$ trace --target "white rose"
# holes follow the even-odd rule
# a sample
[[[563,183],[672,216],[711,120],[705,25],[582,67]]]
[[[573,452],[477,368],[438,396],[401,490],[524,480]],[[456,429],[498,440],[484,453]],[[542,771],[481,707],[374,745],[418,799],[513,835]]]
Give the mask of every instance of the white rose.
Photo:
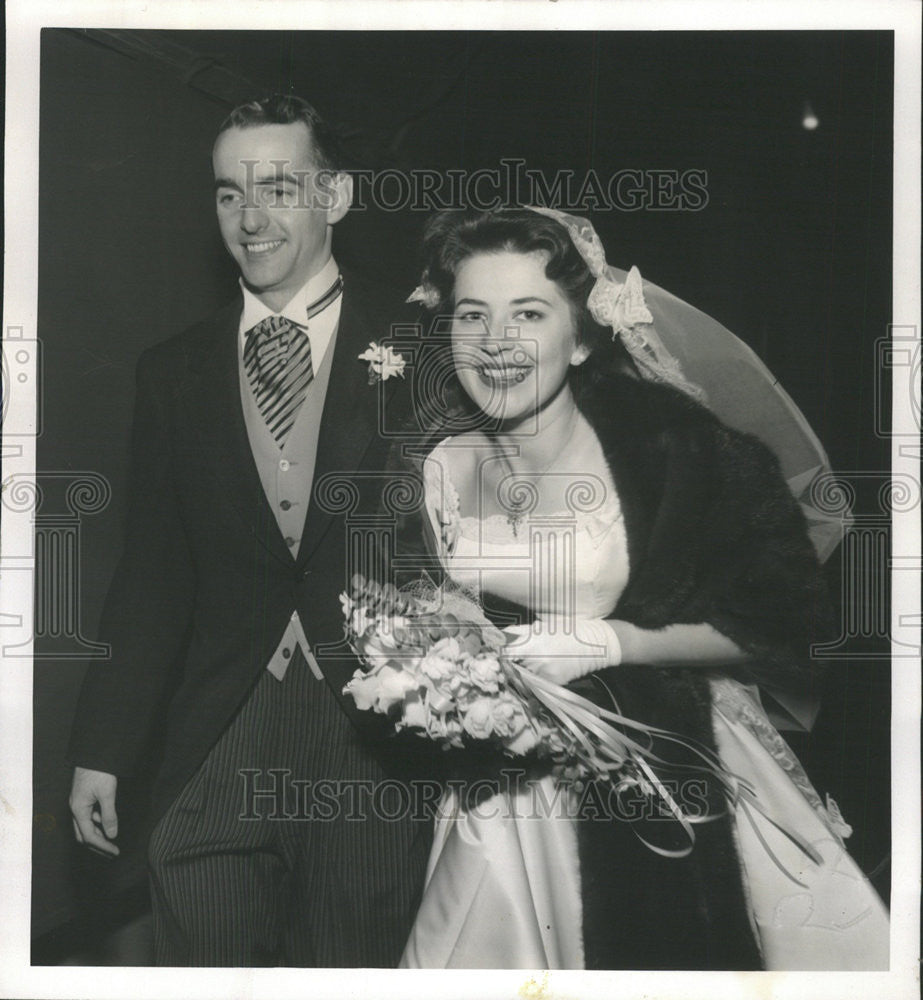
[[[448,689],[452,697],[461,704],[467,704],[473,699],[477,699],[482,697],[483,693],[473,686],[468,676],[459,672],[457,672],[448,678]]]
[[[403,708],[402,724],[406,726],[417,728],[426,728],[427,712],[422,700],[418,697],[408,696],[405,700]]]
[[[536,747],[539,743],[539,739],[538,735],[531,726],[527,725],[514,737],[511,739],[504,740],[504,745],[515,755],[524,755]]]
[[[350,619],[350,627],[356,636],[362,637],[365,633],[373,619],[368,613],[366,608],[361,606],[357,606],[352,611]]]
[[[379,684],[378,705],[379,711],[386,712],[392,706],[403,702],[408,692],[416,689],[417,683],[413,675],[403,670],[397,670],[389,666],[385,666],[377,673],[376,678]]]
[[[344,688],[344,693],[350,694],[356,704],[358,709],[366,711],[376,708],[379,685],[376,677],[363,674],[357,671]]]
[[[499,736],[507,738],[515,736],[528,726],[528,720],[521,704],[514,696],[505,695],[493,702],[492,707],[492,717],[494,729]]]
[[[470,703],[461,719],[464,730],[476,739],[486,739],[494,732],[491,698],[479,698]]]
[[[497,693],[499,689],[499,681],[501,672],[499,662],[496,657],[483,653],[470,658],[466,662],[467,670],[473,684],[483,691],[489,693]]]
[[[431,682],[427,685],[427,694],[426,703],[430,711],[442,715],[454,707],[455,701],[450,695],[443,691],[436,685]]]
[[[458,663],[461,653],[457,640],[453,637],[444,637],[436,642],[420,660],[420,670],[426,676],[437,682],[449,679],[458,673]]]

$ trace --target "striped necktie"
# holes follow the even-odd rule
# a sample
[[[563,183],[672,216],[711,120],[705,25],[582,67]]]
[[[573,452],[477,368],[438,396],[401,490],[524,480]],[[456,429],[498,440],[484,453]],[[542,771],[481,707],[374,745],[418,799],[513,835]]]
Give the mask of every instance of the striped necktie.
[[[247,332],[244,353],[244,364],[247,377],[261,413],[275,440],[282,447],[294,423],[309,386],[314,377],[310,343],[305,328],[283,316],[269,316]],[[306,313],[308,321],[331,305],[342,292],[343,280],[340,276],[325,294],[308,308]]]

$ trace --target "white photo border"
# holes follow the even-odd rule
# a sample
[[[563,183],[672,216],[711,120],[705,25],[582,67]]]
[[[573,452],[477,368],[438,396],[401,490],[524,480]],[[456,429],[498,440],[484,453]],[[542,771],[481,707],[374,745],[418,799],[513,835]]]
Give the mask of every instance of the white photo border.
[[[7,41],[4,338],[35,339],[37,324],[38,144],[40,36],[41,27],[100,27],[124,29],[356,30],[487,29],[699,30],[714,24],[724,30],[889,29],[895,32],[894,256],[893,315],[904,336],[913,331],[917,361],[910,384],[893,386],[893,474],[919,475],[919,435],[920,365],[920,5],[913,0],[866,2],[636,2],[497,0],[382,0],[323,2],[316,0],[159,0],[99,0],[95,2],[7,0]],[[893,836],[892,965],[889,973],[854,973],[481,972],[375,971],[372,992],[377,998],[538,997],[639,997],[738,998],[746,996],[897,1000],[918,996],[920,847],[920,670],[895,669],[892,685]],[[369,995],[369,973],[360,970],[56,968],[30,966],[32,690],[31,660],[3,660],[0,682],[0,995],[7,997],[205,998]],[[29,634],[32,617],[32,515],[3,510],[0,625]],[[919,645],[919,576],[904,571],[894,575],[892,637]],[[894,512],[894,556],[903,569],[921,566],[918,511]],[[21,422],[35,413],[36,370],[25,361],[22,380],[4,387],[4,407]],[[35,474],[35,439],[24,435],[3,457],[3,478]]]

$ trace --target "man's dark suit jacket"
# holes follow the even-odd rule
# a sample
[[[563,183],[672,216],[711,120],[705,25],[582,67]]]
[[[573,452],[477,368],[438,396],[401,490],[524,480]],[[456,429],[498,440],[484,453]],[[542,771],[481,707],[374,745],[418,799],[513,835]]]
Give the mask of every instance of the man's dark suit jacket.
[[[264,493],[249,445],[240,398],[238,366],[238,332],[241,297],[212,317],[144,353],[138,366],[126,545],[104,608],[100,634],[112,647],[111,660],[90,666],[77,707],[69,752],[72,763],[121,776],[130,775],[144,758],[153,733],[163,739],[163,762],[155,785],[153,817],[161,815],[203,761],[260,676],[296,608],[312,646],[342,641],[342,616],[338,596],[349,580],[344,514],[322,509],[314,490],[297,559],[289,552]],[[379,432],[379,393],[401,396],[398,377],[376,387],[368,384],[368,366],[356,356],[385,335],[396,311],[391,297],[345,272],[344,297],[318,445],[315,484],[327,474],[341,472],[353,481],[360,508],[374,511],[381,495],[382,477],[362,475],[384,469],[388,442]],[[346,656],[317,656],[328,684],[356,725],[356,739],[366,722],[341,691],[357,664]],[[180,678],[166,704],[172,676]]]

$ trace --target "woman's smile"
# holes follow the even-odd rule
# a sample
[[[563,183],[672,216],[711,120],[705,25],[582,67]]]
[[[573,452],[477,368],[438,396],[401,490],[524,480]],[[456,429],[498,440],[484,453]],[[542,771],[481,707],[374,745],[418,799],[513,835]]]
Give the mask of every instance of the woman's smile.
[[[479,376],[486,385],[505,386],[522,383],[535,369],[534,363],[527,362],[520,350],[508,355],[490,356],[483,356],[474,366]]]
[[[534,369],[522,367],[513,368],[501,367],[490,367],[484,364],[478,371],[481,378],[486,384],[495,385],[510,385],[522,383]]]

